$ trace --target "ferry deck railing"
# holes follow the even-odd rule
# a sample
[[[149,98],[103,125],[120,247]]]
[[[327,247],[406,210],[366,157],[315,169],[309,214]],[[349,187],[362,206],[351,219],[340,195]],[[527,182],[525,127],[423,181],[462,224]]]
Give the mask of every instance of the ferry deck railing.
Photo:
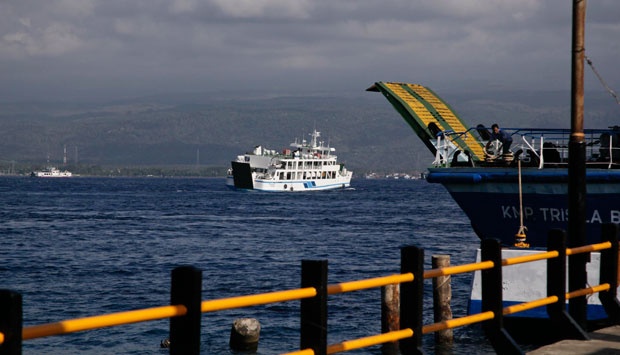
[[[547,252],[502,259],[502,250],[498,240],[490,239],[481,242],[482,262],[424,270],[424,250],[413,246],[401,248],[401,273],[386,276],[327,285],[327,260],[302,260],[302,288],[213,300],[201,301],[202,271],[190,266],[175,268],[172,273],[171,305],[68,320],[52,323],[23,327],[21,294],[7,290],[0,290],[0,354],[21,354],[22,341],[37,338],[160,319],[170,318],[170,354],[198,354],[200,350],[200,330],[202,313],[295,300],[301,300],[300,350],[285,354],[332,354],[397,341],[403,354],[422,354],[422,335],[472,324],[480,323],[495,351],[504,354],[523,354],[521,350],[503,326],[503,317],[539,307],[545,306],[557,338],[589,339],[583,327],[573,321],[565,306],[566,300],[597,293],[610,320],[615,324],[620,324],[620,304],[617,299],[618,275],[618,238],[620,227],[615,224],[604,224],[601,243],[566,249],[566,233],[560,230],[550,231]],[[390,285],[400,283],[400,330],[388,332],[327,345],[327,296]],[[468,273],[481,270],[482,282],[482,312],[436,323],[423,325],[424,279]],[[552,277],[547,277],[547,297],[529,301],[503,308],[502,286],[502,267],[547,259],[547,271]],[[571,255],[600,251],[600,284],[566,292],[566,258]]]
[[[513,137],[513,145],[510,150],[518,153],[516,158],[542,169],[546,164],[553,165],[568,165],[568,143],[570,139],[570,129],[540,129],[502,128]],[[608,170],[620,163],[620,127],[616,126],[607,129],[584,129],[586,148],[587,164],[607,165]],[[452,142],[459,140],[463,140],[466,135],[475,135],[484,145],[488,142],[479,133],[480,128],[469,128],[466,132],[444,131],[437,133],[435,145],[437,149],[434,166],[448,166],[458,150],[458,145]]]

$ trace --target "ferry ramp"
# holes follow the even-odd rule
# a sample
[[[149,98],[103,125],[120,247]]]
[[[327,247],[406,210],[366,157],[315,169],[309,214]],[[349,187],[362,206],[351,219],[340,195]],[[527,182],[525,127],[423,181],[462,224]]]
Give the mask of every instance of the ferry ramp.
[[[430,89],[421,85],[396,82],[377,82],[366,91],[381,92],[401,115],[432,153],[436,154],[435,142],[439,132],[451,132],[458,133],[450,137],[452,141],[461,151],[469,151],[474,161],[484,161],[484,144],[470,132],[466,134],[457,134],[467,132],[468,128],[447,103]]]

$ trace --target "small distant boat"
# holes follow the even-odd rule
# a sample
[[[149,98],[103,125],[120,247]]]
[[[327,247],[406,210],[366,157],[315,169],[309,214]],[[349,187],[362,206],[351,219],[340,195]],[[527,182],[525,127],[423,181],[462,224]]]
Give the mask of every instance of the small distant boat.
[[[71,177],[72,173],[71,172],[66,170],[62,171],[55,167],[53,167],[49,166],[39,171],[35,171],[31,172],[31,177]]]
[[[284,149],[281,153],[274,150],[265,149],[261,146],[256,146],[252,152],[240,155],[231,164],[227,178],[227,186],[236,189],[243,189],[284,192],[325,190],[349,187],[352,173],[345,168],[344,164],[338,163],[334,148],[325,146],[323,142],[319,142],[320,132],[314,130],[309,143],[304,139],[300,142],[296,141],[290,144],[292,149]]]

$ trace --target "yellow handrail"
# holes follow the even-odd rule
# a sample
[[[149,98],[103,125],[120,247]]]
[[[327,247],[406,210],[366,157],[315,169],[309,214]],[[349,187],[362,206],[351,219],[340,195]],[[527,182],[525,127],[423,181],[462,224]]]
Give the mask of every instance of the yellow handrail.
[[[556,251],[547,251],[549,252],[544,252],[533,254],[513,257],[505,259],[502,259],[502,266],[507,266],[536,261],[558,257],[559,253]]]
[[[260,294],[235,297],[215,300],[202,301],[201,306],[202,313],[252,306],[284,301],[295,300],[305,298],[310,298],[316,296],[316,289],[312,287],[307,287],[309,288],[296,289],[284,291],[278,291]]]
[[[331,354],[358,349],[403,339],[413,336],[413,330],[409,328],[401,330],[393,331],[372,336],[365,337],[352,340],[348,340],[340,343],[329,345],[327,349],[327,354]],[[297,351],[284,353],[280,355],[313,355],[314,351],[311,349],[305,349]]]
[[[582,253],[598,251],[611,248],[611,242],[603,242],[601,243],[588,245],[572,248],[567,249],[566,251],[566,255],[568,256]]]
[[[352,340],[345,341],[337,344],[329,345],[327,349],[327,354],[332,354],[340,352],[353,350],[371,346],[403,339],[413,336],[413,329],[407,328],[402,330],[394,331]]]
[[[434,278],[434,277],[451,275],[475,271],[489,269],[494,267],[494,263],[491,261],[482,261],[484,262],[472,263],[442,268],[428,270],[424,272],[424,279]]]
[[[544,298],[521,303],[503,308],[503,315],[508,315],[517,313],[532,309],[551,304],[558,302],[559,298],[556,296],[551,296]]]
[[[566,293],[566,298],[567,300],[595,293],[609,290],[610,286],[608,283],[604,283],[606,284],[603,284],[578,290],[572,291],[568,293]]]
[[[311,349],[304,349],[302,350],[291,352],[279,354],[282,355],[314,355],[314,351]]]
[[[495,314],[491,311],[484,312],[462,317],[431,324],[429,325],[423,326],[423,334],[426,334],[447,329],[450,329],[483,321],[493,319]]]
[[[22,336],[23,340],[31,339],[53,335],[65,334],[87,330],[119,325],[127,324],[173,317],[185,315],[187,311],[186,307],[182,305],[170,305],[165,306],[138,310],[114,313],[109,314],[68,320],[58,322],[26,327],[22,331]]]
[[[368,279],[348,282],[341,283],[328,286],[328,294],[330,295],[378,287],[394,284],[414,281],[414,276],[412,273],[407,273],[403,274],[396,274],[387,276]]]

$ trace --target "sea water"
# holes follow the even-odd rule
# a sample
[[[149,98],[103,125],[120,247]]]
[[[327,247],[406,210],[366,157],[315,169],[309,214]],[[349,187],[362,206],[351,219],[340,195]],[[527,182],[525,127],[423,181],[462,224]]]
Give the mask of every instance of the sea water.
[[[413,244],[425,250],[425,266],[430,269],[431,255],[449,254],[453,265],[472,262],[479,243],[465,216],[442,186],[421,180],[354,179],[349,189],[310,193],[273,193],[228,190],[221,178],[186,179],[178,178],[102,178],[80,177],[58,179],[0,177],[0,288],[22,293],[24,326],[28,326],[102,314],[167,305],[170,299],[170,273],[176,266],[191,265],[203,271],[203,300],[214,299],[299,288],[302,260],[328,260],[330,284],[399,273],[400,247]],[[165,354],[159,343],[168,336],[169,319],[165,319],[24,341],[23,354]],[[226,354],[232,321],[240,317],[255,317],[262,326],[258,354],[275,354],[297,350],[299,346],[299,300],[204,314],[202,319],[201,348],[203,354]],[[380,334],[380,289],[372,289],[330,296],[328,304],[328,344]],[[455,345],[448,353],[460,354],[493,352],[478,325],[455,329]],[[452,279],[452,310],[455,317],[465,316],[471,275],[454,275]],[[426,280],[424,324],[433,323],[431,282]],[[424,337],[424,350],[429,353],[436,353],[432,334]],[[381,354],[380,345],[350,352],[354,354]]]

